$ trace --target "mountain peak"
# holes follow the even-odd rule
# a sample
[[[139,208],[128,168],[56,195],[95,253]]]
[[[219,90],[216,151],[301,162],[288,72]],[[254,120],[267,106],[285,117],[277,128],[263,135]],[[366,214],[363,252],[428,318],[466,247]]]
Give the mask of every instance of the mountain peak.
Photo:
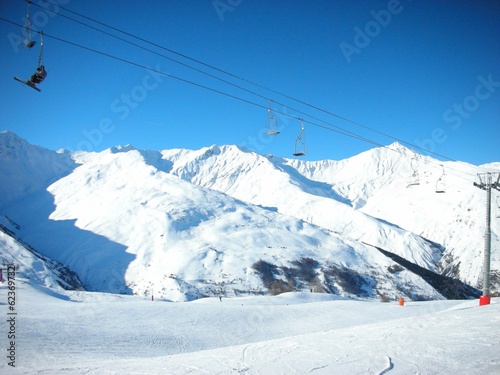
[[[401,156],[405,156],[410,157],[420,156],[416,151],[408,147],[397,141],[394,142],[386,146],[382,146],[374,150],[387,150],[391,152],[392,153],[394,152],[400,154]]]
[[[0,134],[0,180],[8,182],[0,185],[0,206],[39,190],[47,187],[50,182],[62,177],[77,166],[76,165],[69,152],[58,152],[46,149],[40,146],[30,144],[28,141],[9,131],[2,131]]]
[[[6,130],[1,132],[0,133],[0,148],[7,148],[11,149],[30,146],[31,147],[40,147],[38,146],[34,146],[32,145],[27,141],[11,131]]]
[[[19,137],[16,134],[8,130],[4,130],[0,132],[0,136],[14,136]]]

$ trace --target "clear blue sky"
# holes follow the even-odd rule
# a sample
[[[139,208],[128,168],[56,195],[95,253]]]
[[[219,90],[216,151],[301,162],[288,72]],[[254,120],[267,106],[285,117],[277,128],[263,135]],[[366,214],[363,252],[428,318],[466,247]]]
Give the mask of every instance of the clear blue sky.
[[[273,108],[305,119],[306,160],[341,159],[377,146],[307,123],[312,122],[328,128],[337,126],[383,145],[395,141],[382,133],[434,151],[447,157],[478,164],[500,160],[500,1],[492,1],[268,1],[254,0],[144,1],[50,0],[55,14],[35,6],[46,2],[32,0],[31,15],[34,29],[44,30],[44,61],[48,75],[39,93],[13,80],[13,76],[28,78],[35,70],[38,57],[38,44],[30,51],[19,45],[22,29],[1,20],[0,130],[11,130],[30,142],[52,149],[66,148],[98,151],[112,146],[130,144],[143,149],[198,148],[215,144],[244,145],[260,153],[291,157],[300,127],[299,120],[278,115],[282,134],[269,138],[265,136],[267,98],[275,101]],[[243,78],[361,124],[374,132],[208,68],[59,9],[58,5]],[[255,105],[191,85],[54,39],[50,35],[78,44],[209,87],[251,102]],[[1,0],[0,17],[19,23],[24,23],[26,4],[23,0]],[[120,36],[158,52],[153,54],[68,20],[65,15]],[[244,87],[259,96],[238,89],[172,62],[160,55],[168,56]]]

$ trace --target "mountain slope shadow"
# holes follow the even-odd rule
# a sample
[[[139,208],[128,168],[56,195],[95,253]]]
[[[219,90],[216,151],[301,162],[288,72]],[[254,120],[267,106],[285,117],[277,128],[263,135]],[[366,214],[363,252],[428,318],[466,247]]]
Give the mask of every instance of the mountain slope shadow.
[[[481,294],[479,290],[457,279],[450,277],[438,274],[432,271],[419,266],[393,253],[376,246],[363,242],[365,244],[375,248],[383,254],[410,271],[421,277],[444,297],[448,299],[464,299],[479,298],[480,294]]]
[[[328,198],[332,199],[350,206],[352,205],[352,202],[348,199],[340,195],[334,190],[332,185],[322,182],[312,180],[299,173],[299,171],[292,166],[287,164],[283,159],[272,162],[276,168],[282,171],[292,177],[294,181],[298,183],[301,189],[305,192],[310,194]]]
[[[145,150],[137,149],[131,145],[128,145],[124,147],[112,147],[109,149],[111,153],[115,154],[119,153],[136,152],[140,154],[144,160],[144,163],[157,169],[162,172],[169,173],[172,169],[174,163],[168,159],[164,159],[161,151],[149,150]]]
[[[48,191],[40,191],[4,208],[4,213],[16,222],[20,227],[16,234],[20,238],[38,250],[41,254],[51,258],[65,265],[77,273],[87,290],[113,293],[132,294],[132,290],[126,285],[125,278],[126,269],[135,258],[134,254],[126,253],[127,247],[98,234],[78,228],[76,224],[76,219],[68,220],[54,220],[49,217],[55,210],[54,198]]]
[[[154,151],[140,150],[140,152],[143,157],[146,164],[152,166],[157,169],[163,172],[168,173],[172,170],[173,166],[173,162],[167,159],[163,159],[163,156],[160,151]]]

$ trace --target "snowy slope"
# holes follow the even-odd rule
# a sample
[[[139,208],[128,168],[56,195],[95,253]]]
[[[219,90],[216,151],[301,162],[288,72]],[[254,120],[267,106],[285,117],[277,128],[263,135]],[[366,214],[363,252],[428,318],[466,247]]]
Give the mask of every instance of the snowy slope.
[[[479,307],[477,301],[442,301],[410,302],[401,307],[395,303],[365,302],[340,299],[332,295],[304,293],[289,293],[274,297],[264,296],[226,299],[208,298],[186,303],[174,303],[137,297],[84,292],[66,292],[57,299],[19,282],[16,293],[23,302],[19,306],[20,318],[17,327],[15,368],[9,367],[6,360],[0,361],[0,372],[10,374],[177,374],[355,374],[497,374],[500,370],[499,349],[500,305],[494,298],[491,305]],[[7,299],[5,287],[0,284],[0,301]],[[8,321],[2,318],[0,325],[2,332],[8,331]]]
[[[242,150],[235,146],[213,147],[192,152],[182,158],[176,157],[171,173],[198,185],[225,193],[246,202],[274,209],[283,214],[300,219],[334,232],[353,241],[361,241],[388,249],[417,264],[433,270],[441,256],[438,249],[414,234],[365,214],[352,207],[349,200],[342,198],[331,185],[310,179],[291,167],[285,159],[264,156]],[[169,153],[164,153],[165,157],[170,158]]]

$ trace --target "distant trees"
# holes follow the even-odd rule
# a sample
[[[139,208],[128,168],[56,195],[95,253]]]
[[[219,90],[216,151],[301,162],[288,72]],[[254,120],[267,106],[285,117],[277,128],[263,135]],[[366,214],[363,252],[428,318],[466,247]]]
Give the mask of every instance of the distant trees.
[[[256,261],[252,267],[259,275],[262,281],[263,285],[267,288],[270,295],[275,295],[296,290],[307,290],[313,292],[325,292],[337,294],[343,292],[359,296],[370,296],[376,283],[375,281],[351,269],[334,265],[321,267],[320,263],[314,259],[305,257],[298,260],[292,261],[290,267],[284,266],[279,267],[276,265],[263,260]]]
[[[302,288],[306,288],[316,292],[323,291],[320,280],[318,278],[318,272],[319,262],[311,258],[301,258],[300,260],[292,261],[293,268],[284,266],[279,267],[271,263],[261,260],[254,263],[252,267],[260,276],[264,286],[266,287],[271,295],[275,295],[296,290]]]

